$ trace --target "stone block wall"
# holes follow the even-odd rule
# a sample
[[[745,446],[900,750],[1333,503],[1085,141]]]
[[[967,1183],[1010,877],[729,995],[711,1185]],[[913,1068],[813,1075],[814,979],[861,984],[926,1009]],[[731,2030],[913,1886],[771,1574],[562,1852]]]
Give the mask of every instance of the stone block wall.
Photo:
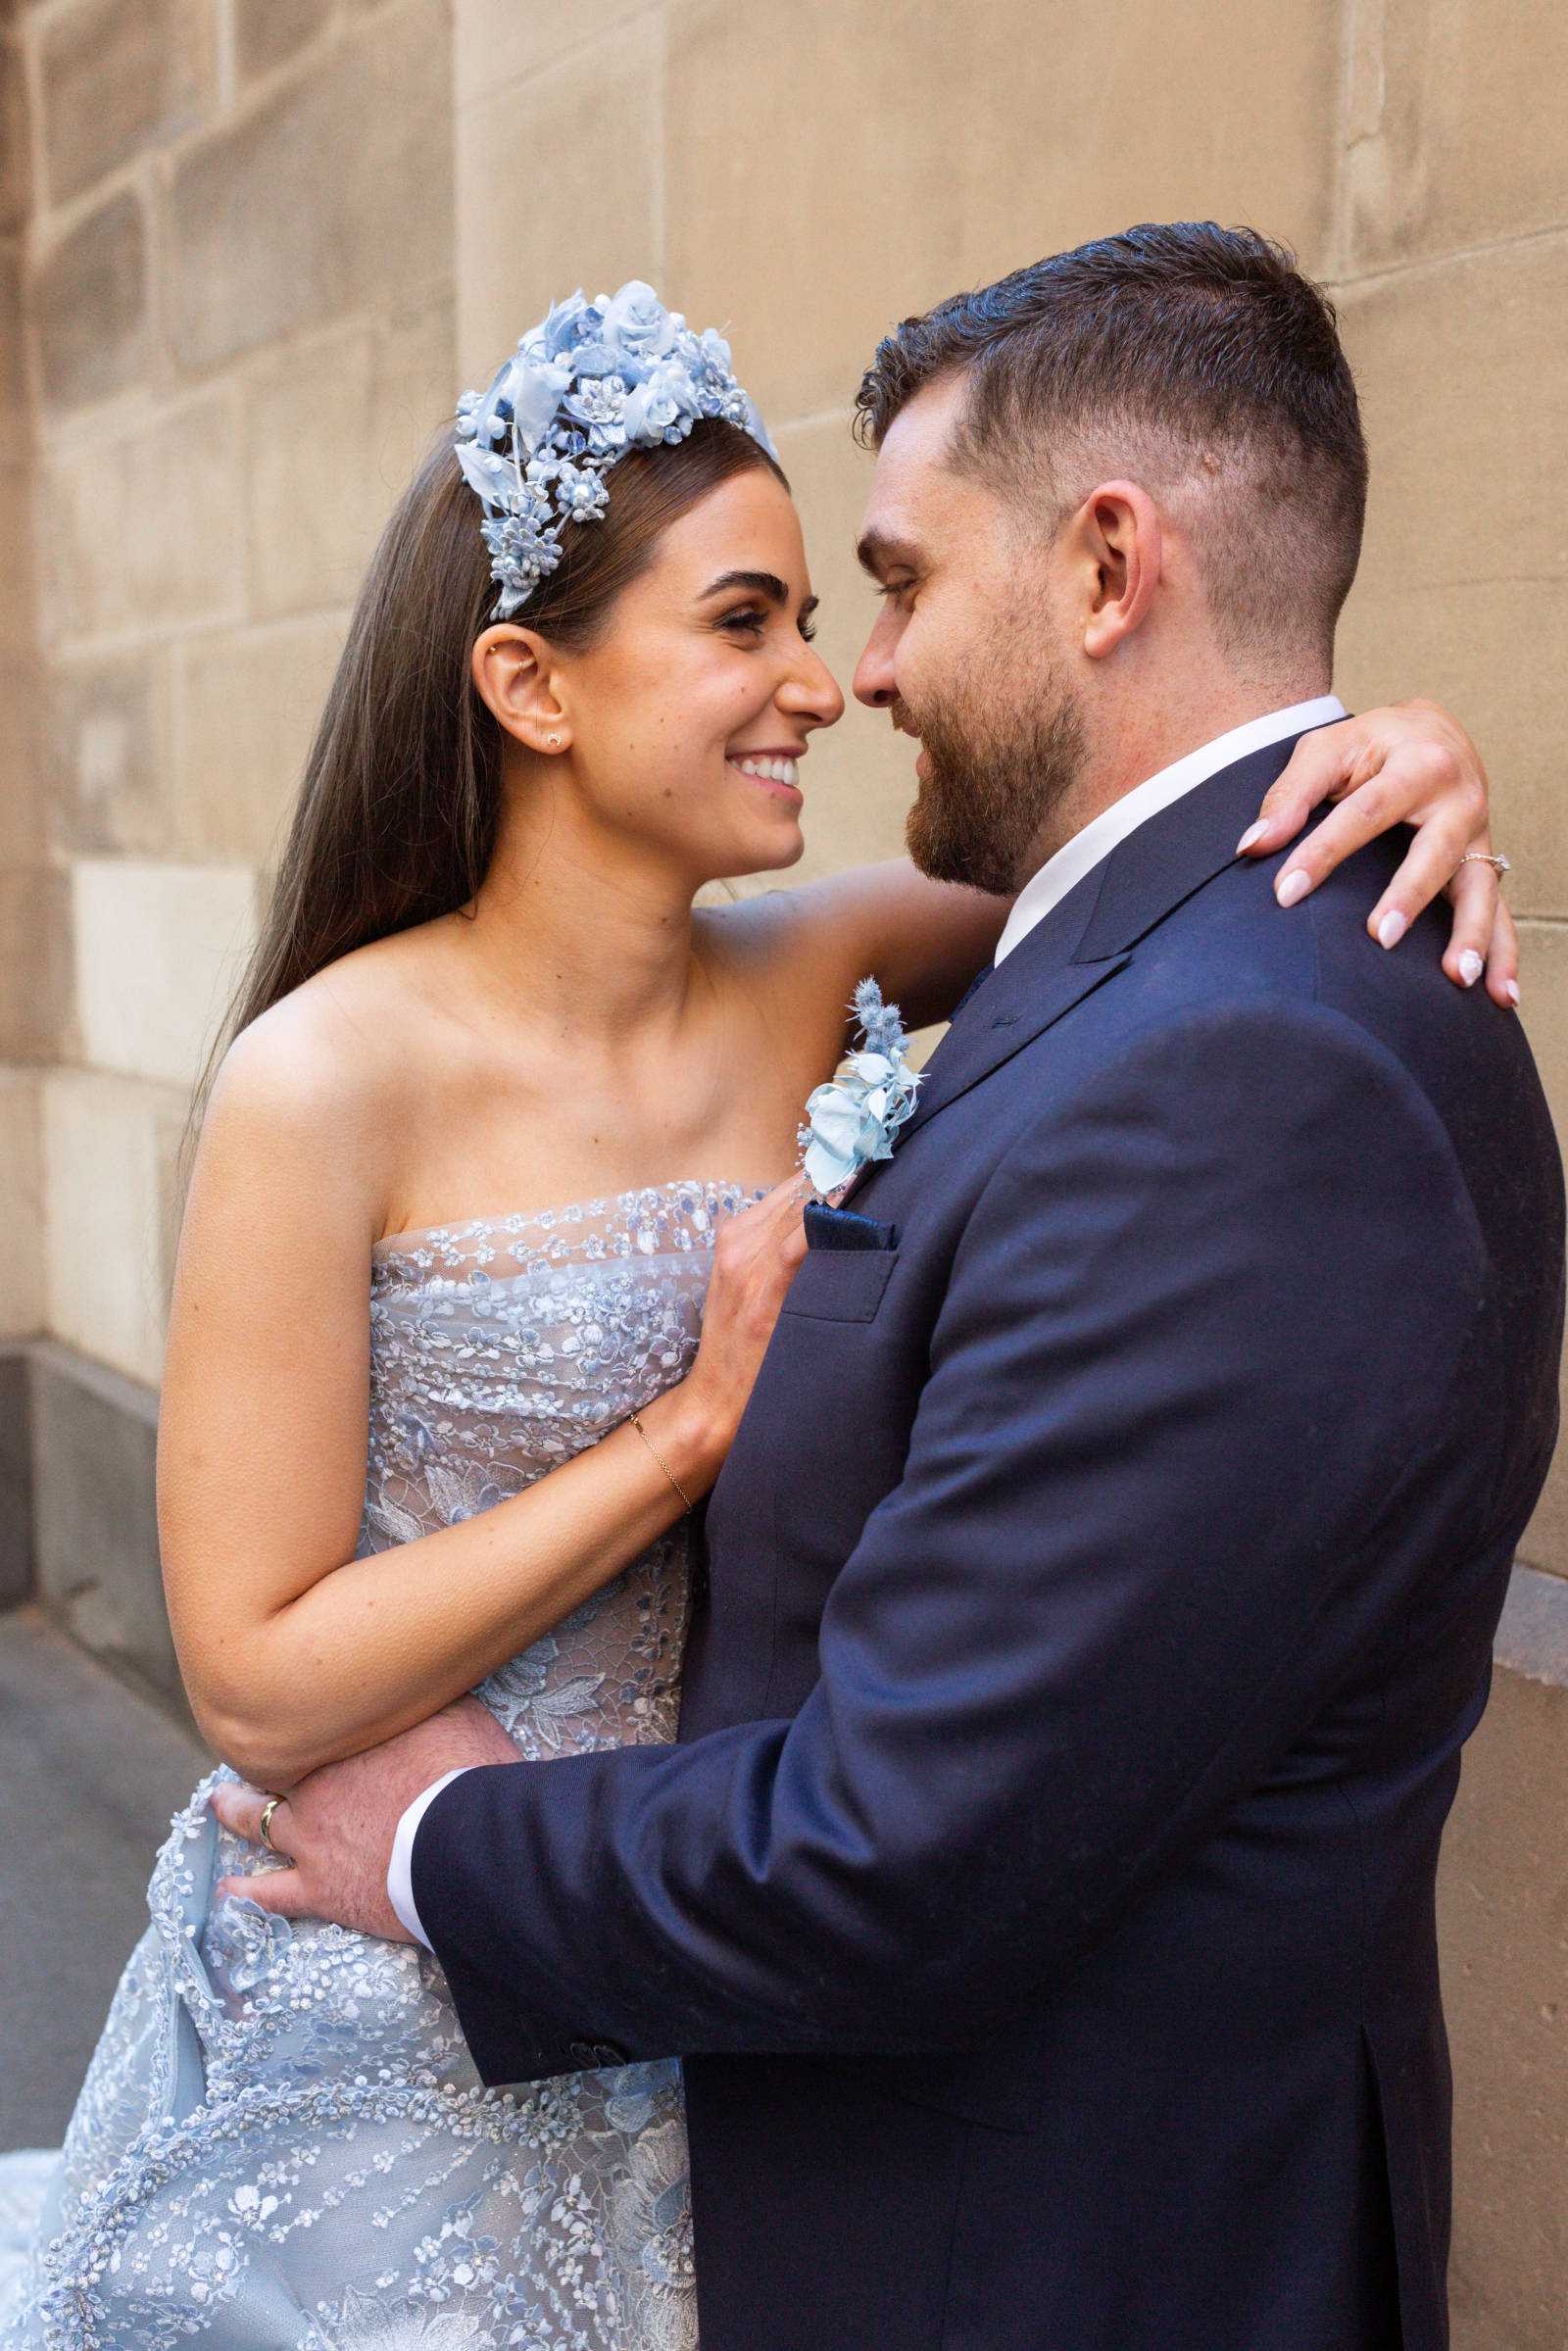
[[[1352,705],[1423,690],[1450,701],[1487,752],[1524,941],[1524,1016],[1568,1133],[1568,821],[1559,768],[1566,720],[1568,147],[1559,132],[1568,17],[1534,0],[1206,0],[1185,13],[1146,0],[1096,13],[1056,0],[993,0],[966,15],[920,0],[0,0],[0,1603],[31,1584],[77,1633],[149,1687],[172,1688],[150,1533],[151,1445],[170,1262],[172,1160],[191,1077],[244,948],[368,551],[420,446],[555,295],[647,275],[699,324],[722,324],[774,431],[804,514],[824,655],[846,685],[873,610],[851,551],[870,466],[848,431],[854,389],[879,336],[907,312],[1077,239],[1150,218],[1247,220],[1287,238],[1335,293],[1362,391],[1375,468],[1365,562],[1342,633],[1342,689]],[[1448,1843],[1442,1910],[1457,2087],[1456,2351],[1562,2351],[1568,2279],[1568,1447],[1529,1535]],[[899,851],[912,787],[907,745],[857,705],[813,756],[807,855],[793,880]]]
[[[170,1260],[171,1169],[190,1084],[254,933],[257,906],[368,554],[417,454],[453,400],[452,23],[446,0],[36,0],[9,10],[0,45],[0,325],[8,364],[0,387],[0,518],[34,560],[0,576],[0,690],[7,772],[0,834],[0,1332],[47,1332],[150,1389],[160,1374]]]

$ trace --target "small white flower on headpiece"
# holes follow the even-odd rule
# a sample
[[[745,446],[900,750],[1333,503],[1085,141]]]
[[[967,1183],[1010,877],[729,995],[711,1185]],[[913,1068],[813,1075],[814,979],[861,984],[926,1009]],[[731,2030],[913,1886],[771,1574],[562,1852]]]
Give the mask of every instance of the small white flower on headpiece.
[[[563,526],[603,519],[610,498],[603,477],[630,448],[678,443],[704,417],[723,417],[749,432],[776,462],[777,453],[755,405],[731,373],[729,345],[712,327],[698,336],[641,280],[588,303],[580,289],[526,333],[484,392],[465,391],[458,404],[454,439],[459,467],[486,510],[482,528],[500,590],[492,617],[508,618],[561,560]]]
[[[807,1102],[808,1122],[798,1130],[801,1164],[815,1193],[824,1199],[844,1186],[868,1162],[891,1158],[897,1133],[912,1113],[922,1074],[908,1067],[906,1053],[907,1041],[897,1004],[886,1005],[874,976],[859,981],[852,1003],[861,1029],[862,1046],[847,1058],[843,1073],[813,1090]]]

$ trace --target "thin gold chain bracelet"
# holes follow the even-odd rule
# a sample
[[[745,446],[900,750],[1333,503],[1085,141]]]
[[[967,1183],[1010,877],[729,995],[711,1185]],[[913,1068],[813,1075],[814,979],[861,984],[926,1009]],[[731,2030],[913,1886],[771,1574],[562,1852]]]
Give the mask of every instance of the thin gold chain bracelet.
[[[631,1421],[686,1508],[690,1510],[695,1507],[643,1425],[638,1412],[634,1409],[629,1416]]]

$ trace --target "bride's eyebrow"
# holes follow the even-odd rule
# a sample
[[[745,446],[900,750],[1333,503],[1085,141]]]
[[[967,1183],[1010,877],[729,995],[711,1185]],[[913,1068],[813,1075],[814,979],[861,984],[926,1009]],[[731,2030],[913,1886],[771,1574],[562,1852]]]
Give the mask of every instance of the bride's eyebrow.
[[[735,569],[720,575],[700,596],[699,601],[706,601],[719,594],[744,589],[760,594],[773,604],[782,607],[788,605],[790,593],[786,583],[778,575],[762,570]],[[816,610],[821,599],[814,595],[803,601],[800,617],[806,618]]]

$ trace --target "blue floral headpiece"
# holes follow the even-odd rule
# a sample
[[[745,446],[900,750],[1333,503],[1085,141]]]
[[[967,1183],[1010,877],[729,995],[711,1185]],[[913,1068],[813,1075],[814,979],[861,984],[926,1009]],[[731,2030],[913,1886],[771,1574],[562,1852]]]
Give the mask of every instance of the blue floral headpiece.
[[[600,520],[610,502],[604,476],[631,448],[680,442],[703,417],[721,417],[747,430],[776,462],[777,453],[756,406],[731,373],[729,344],[711,327],[699,336],[641,280],[588,303],[580,289],[523,336],[485,393],[466,392],[457,406],[456,454],[465,478],[484,503],[483,532],[500,591],[491,617],[510,618],[561,559],[564,525]]]

